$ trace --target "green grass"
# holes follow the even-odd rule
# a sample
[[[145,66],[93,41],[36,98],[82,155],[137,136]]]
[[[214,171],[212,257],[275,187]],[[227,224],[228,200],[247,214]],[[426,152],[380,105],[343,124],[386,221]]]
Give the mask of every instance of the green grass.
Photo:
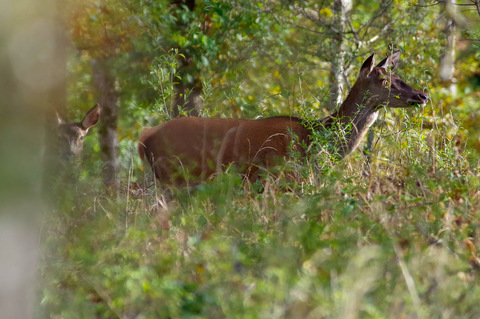
[[[172,189],[167,199],[155,188],[139,188],[129,182],[119,196],[104,193],[90,180],[81,179],[70,196],[63,197],[56,213],[46,217],[42,237],[44,241],[39,289],[39,317],[50,318],[478,318],[480,311],[479,261],[475,247],[479,247],[480,207],[479,178],[476,161],[443,131],[423,131],[418,127],[408,127],[395,134],[384,134],[374,151],[369,171],[359,151],[337,165],[327,164],[313,156],[298,172],[304,177],[295,181],[267,176],[264,185],[245,185],[237,174],[224,174],[195,189]]]

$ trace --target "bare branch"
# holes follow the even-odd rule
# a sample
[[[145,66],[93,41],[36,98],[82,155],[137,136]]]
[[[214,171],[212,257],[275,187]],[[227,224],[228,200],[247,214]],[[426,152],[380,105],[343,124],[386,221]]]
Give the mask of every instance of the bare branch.
[[[394,24],[398,21],[403,19],[404,17],[405,16],[401,16],[399,19],[393,20],[386,24],[378,33],[378,34],[371,38],[372,39],[361,41],[359,43],[359,48],[361,48],[366,45],[370,44],[378,40],[380,36],[387,32],[390,26]]]
[[[480,17],[480,1],[478,0],[472,0],[472,1],[476,7],[477,11]]]

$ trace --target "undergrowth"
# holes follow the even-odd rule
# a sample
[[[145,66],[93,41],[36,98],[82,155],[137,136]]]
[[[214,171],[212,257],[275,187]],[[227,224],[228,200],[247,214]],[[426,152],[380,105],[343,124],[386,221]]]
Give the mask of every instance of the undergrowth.
[[[317,134],[308,161],[293,159],[265,175],[261,181],[250,184],[230,170],[197,187],[165,190],[151,182],[144,183],[131,174],[119,194],[113,194],[102,189],[100,180],[79,173],[77,183],[60,183],[54,213],[45,218],[41,240],[43,248],[40,270],[38,318],[477,318],[480,314],[479,257],[480,197],[477,159],[466,150],[461,131],[454,123],[424,117],[424,112],[399,110],[400,116],[383,116],[368,137],[364,153],[357,151],[341,162],[328,147],[331,135]],[[156,61],[174,70],[154,69],[162,94],[156,105],[163,119],[170,118],[176,59]],[[204,108],[201,116],[215,116],[218,111]],[[307,115],[304,125],[314,125],[316,118]],[[341,140],[343,132],[328,132]]]
[[[422,130],[422,121],[417,118],[398,125],[398,132],[392,134],[378,126],[367,166],[364,154],[356,152],[338,164],[325,164],[324,156],[312,156],[306,164],[286,163],[300,174],[293,180],[281,174],[266,177],[260,185],[244,183],[238,174],[226,173],[194,189],[172,189],[168,194],[155,187],[145,188],[130,180],[118,197],[104,192],[89,180],[79,180],[71,196],[63,196],[56,213],[46,217],[42,239],[44,243],[41,271],[39,317],[48,318],[476,318],[480,313],[479,259],[478,255],[480,218],[479,180],[476,161],[458,143],[450,127]]]

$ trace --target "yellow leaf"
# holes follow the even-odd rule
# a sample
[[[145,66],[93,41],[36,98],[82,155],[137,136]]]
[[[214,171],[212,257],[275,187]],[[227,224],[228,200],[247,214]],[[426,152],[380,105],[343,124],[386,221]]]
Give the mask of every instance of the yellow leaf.
[[[204,273],[205,269],[203,265],[202,264],[198,264],[197,267],[197,273],[201,274]]]
[[[326,8],[323,8],[318,12],[322,15],[329,18],[334,15],[333,14],[332,11],[328,8],[324,7]]]
[[[272,95],[276,95],[281,93],[281,89],[280,86],[276,85],[278,86],[276,86],[273,88],[269,90],[269,93]]]

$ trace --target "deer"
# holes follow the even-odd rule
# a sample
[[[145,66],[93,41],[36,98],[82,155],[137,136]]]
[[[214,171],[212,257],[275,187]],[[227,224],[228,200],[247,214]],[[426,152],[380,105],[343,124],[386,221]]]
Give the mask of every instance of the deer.
[[[90,128],[97,124],[100,116],[101,109],[99,104],[96,104],[88,111],[80,122],[67,122],[62,119],[58,113],[56,113],[57,117],[58,151],[62,158],[73,158],[78,156],[82,152],[84,139]]]
[[[404,108],[416,105],[425,106],[429,96],[407,84],[391,72],[398,64],[402,50],[397,50],[375,66],[375,52],[365,60],[361,68],[357,79],[345,100],[334,113],[309,125],[302,119],[291,116],[278,116],[255,120],[245,119],[223,118],[178,117],[151,128],[145,128],[140,134],[138,148],[140,158],[148,162],[156,179],[162,184],[177,186],[188,186],[206,181],[233,164],[248,182],[253,182],[259,178],[261,172],[278,164],[280,160],[290,158],[293,150],[302,160],[311,155],[309,151],[315,131],[341,129],[345,131],[343,139],[332,133],[328,142],[334,147],[341,159],[356,149],[370,128],[378,118],[380,110],[384,108]]]

